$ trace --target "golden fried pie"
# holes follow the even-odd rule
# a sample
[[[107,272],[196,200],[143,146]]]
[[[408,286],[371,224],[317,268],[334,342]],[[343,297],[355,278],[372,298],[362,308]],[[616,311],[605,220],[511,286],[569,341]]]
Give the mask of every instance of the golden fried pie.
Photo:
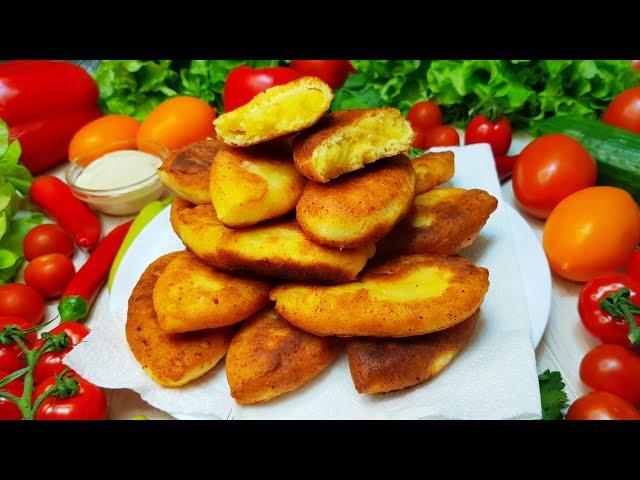
[[[184,198],[195,204],[209,204],[211,200],[209,189],[210,166],[214,158],[220,149],[225,147],[223,143],[213,139],[199,141],[178,149],[171,151],[157,171],[162,182],[169,188]]]
[[[232,333],[231,327],[176,334],[165,332],[159,325],[153,303],[153,291],[158,278],[170,262],[178,256],[178,252],[165,255],[156,260],[147,267],[134,288],[128,302],[128,310],[126,326],[126,338],[133,355],[155,382],[166,387],[179,387],[201,376],[210,370],[224,357],[231,339]]]
[[[250,226],[265,220],[281,216],[294,209],[302,193],[306,180],[297,171],[290,158],[270,153],[255,152],[250,149],[234,149],[230,149],[218,152],[213,161],[211,168],[210,187],[211,199],[219,220],[224,224],[231,227],[241,227]]]
[[[392,158],[382,160],[367,168],[344,175],[337,179],[327,183],[308,182],[296,209],[296,217],[300,226],[306,235],[315,242],[326,246],[344,248],[356,248],[377,241],[388,233],[409,210],[414,200],[415,175],[408,158],[402,154]]]
[[[295,326],[316,335],[399,337],[420,335],[449,328],[468,318],[480,306],[489,287],[488,271],[459,256],[443,257],[427,255],[409,255],[390,259],[365,269],[356,281],[334,286],[323,286],[303,284],[284,284],[276,286],[271,292],[271,299],[275,301],[275,310]]]
[[[231,229],[225,226],[217,219],[215,211],[211,205],[194,205],[181,198],[175,198],[172,205],[170,218],[174,230],[186,247],[205,262],[223,271],[262,276],[276,279],[325,283],[334,283],[353,280],[376,251],[372,243],[357,249],[340,250],[322,246],[307,239],[295,220],[280,220],[242,229]]]
[[[221,272],[199,260],[194,254],[185,251],[177,254],[160,275],[153,290],[153,302],[160,328],[168,332],[175,333],[222,327],[242,321],[257,311],[269,302],[270,285],[264,281],[234,276]]]
[[[481,189],[468,190],[457,188],[437,188],[417,196],[409,215],[392,230],[390,234],[377,244],[379,255],[414,253],[425,253],[447,255],[456,253],[473,242],[497,206],[497,199]]]
[[[338,352],[339,344],[335,337],[318,337],[295,328],[269,307],[256,314],[243,324],[233,338],[226,357],[226,371],[232,397],[240,404],[251,404],[267,401],[298,388],[314,378],[333,362]]]
[[[450,328],[429,334],[396,339],[366,337],[348,339],[348,356],[350,372],[356,389],[359,393],[371,394],[388,392],[414,386],[432,378],[445,368],[466,345],[474,332],[478,319],[477,311],[467,319]]]
[[[316,123],[328,110],[333,97],[332,89],[319,78],[306,76],[295,80],[286,84],[274,86],[260,93],[247,103],[239,108],[223,114],[214,121],[214,125],[219,138],[229,145],[234,146],[250,146],[302,130]]]
[[[410,124],[396,108],[375,108],[377,109],[344,110],[330,113],[313,127],[297,135],[294,141],[294,161],[299,171],[310,180],[324,183],[346,173],[361,169],[367,164],[408,151],[412,144],[415,134]]]
[[[455,172],[454,160],[454,156],[453,152],[447,151],[442,152],[427,152],[410,160],[414,169],[416,177],[416,194],[420,194],[428,191],[441,184],[446,182],[452,178]]]

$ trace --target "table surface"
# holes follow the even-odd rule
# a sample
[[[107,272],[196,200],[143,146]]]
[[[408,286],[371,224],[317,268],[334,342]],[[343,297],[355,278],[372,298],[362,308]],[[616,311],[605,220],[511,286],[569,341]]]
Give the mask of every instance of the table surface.
[[[545,333],[536,351],[538,371],[541,372],[547,369],[560,371],[566,384],[566,391],[571,401],[588,391],[580,380],[578,372],[580,362],[585,353],[596,345],[597,341],[582,327],[577,310],[577,298],[582,284],[568,281],[553,274],[553,288],[550,317]],[[151,419],[172,419],[169,415],[151,406],[142,400],[138,394],[129,390],[108,390],[107,395],[109,402],[109,419],[129,419],[137,415],[144,415]],[[510,180],[501,186],[504,200],[515,207],[523,216],[541,242],[544,223],[528,215],[517,208]],[[128,217],[116,217],[102,216],[104,231],[108,231],[115,226],[125,221]],[[517,153],[530,140],[526,134],[514,135],[514,144],[509,153]],[[52,173],[63,179],[63,168],[59,167]]]

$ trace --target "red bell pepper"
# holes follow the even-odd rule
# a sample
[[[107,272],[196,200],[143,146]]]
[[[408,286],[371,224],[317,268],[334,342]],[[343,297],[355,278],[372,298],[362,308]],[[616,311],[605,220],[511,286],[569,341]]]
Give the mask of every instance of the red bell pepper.
[[[30,189],[30,196],[35,204],[73,236],[75,242],[79,247],[92,251],[100,239],[101,231],[100,219],[87,205],[75,197],[68,185],[56,177],[50,176],[40,176],[34,180]]]
[[[259,69],[253,69],[245,65],[241,65],[230,72],[227,77],[223,93],[223,104],[225,113],[231,111],[245,104],[258,94],[276,85],[280,85],[288,83],[301,77],[301,74],[287,67],[270,67]]]
[[[93,253],[72,279],[63,293],[58,309],[62,322],[71,321],[81,321],[85,319],[100,289],[106,280],[114,260],[133,221],[129,221],[114,228],[98,245]]]
[[[11,140],[19,140],[23,150],[21,161],[34,174],[41,172],[54,166],[66,158],[69,142],[77,130],[101,114],[97,107],[98,93],[97,85],[90,75],[82,68],[69,62],[45,60],[18,60],[0,64],[0,116],[9,124]]]

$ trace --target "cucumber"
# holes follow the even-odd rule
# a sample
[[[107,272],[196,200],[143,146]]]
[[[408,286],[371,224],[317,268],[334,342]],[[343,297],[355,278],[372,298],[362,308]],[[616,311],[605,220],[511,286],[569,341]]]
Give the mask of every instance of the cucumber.
[[[635,198],[636,202],[640,202],[640,135],[614,127],[597,120],[582,119],[567,115],[553,117],[537,124],[533,129],[534,133],[541,135],[552,133],[558,133],[565,134],[577,140],[587,149],[597,162],[598,168],[598,184],[621,188],[627,191]]]

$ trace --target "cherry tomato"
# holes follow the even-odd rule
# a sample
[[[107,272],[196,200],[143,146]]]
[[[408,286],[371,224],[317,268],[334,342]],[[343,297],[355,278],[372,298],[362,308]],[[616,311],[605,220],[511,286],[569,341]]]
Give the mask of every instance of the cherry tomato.
[[[44,300],[38,291],[34,288],[25,284],[15,283],[0,285],[0,316],[13,315],[21,317],[35,325],[40,322],[44,314],[45,306]]]
[[[299,73],[292,69],[284,67],[271,67],[259,69],[253,69],[245,65],[241,65],[230,72],[227,77],[223,93],[223,103],[225,112],[231,111],[247,103],[256,95],[276,85],[280,85],[288,83],[301,77]]]
[[[640,134],[640,87],[633,87],[622,92],[613,100],[605,112],[602,121],[616,127],[630,131],[634,133]]]
[[[35,420],[106,420],[108,412],[106,397],[102,389],[76,374],[72,376],[78,381],[79,387],[77,394],[66,398],[48,397],[42,404],[35,415]],[[51,387],[55,385],[56,381],[55,377],[50,377],[40,384],[36,389],[34,393],[34,398],[38,398],[38,396]]]
[[[349,60],[292,60],[291,65],[291,69],[303,76],[314,76],[319,78],[329,85],[333,89],[337,89],[343,86],[349,74],[355,71],[354,67]]]
[[[65,255],[69,257],[73,254],[74,250],[73,238],[63,228],[56,224],[43,224],[35,227],[30,230],[25,237],[23,243],[23,249],[25,258],[29,261],[39,256],[53,253],[57,253]]]
[[[636,70],[640,71],[640,60],[633,60],[632,64],[632,68],[635,70]]]
[[[456,130],[452,126],[446,125],[441,125],[429,130],[425,132],[424,146],[425,150],[435,146],[459,146],[460,142],[459,136]]]
[[[70,161],[79,161],[83,165],[109,152],[129,148],[135,148],[137,136],[141,123],[134,118],[126,115],[114,114],[101,117],[87,124],[75,133],[69,145],[68,157]]]
[[[407,119],[416,130],[420,130],[425,132],[442,124],[442,113],[438,105],[431,101],[422,101],[414,104],[409,110],[407,115]]]
[[[613,316],[602,308],[601,304],[609,295],[617,292],[621,289],[626,288],[630,291],[629,302],[640,307],[640,284],[627,275],[619,273],[611,273],[593,279],[586,283],[580,292],[578,304],[578,310],[582,322],[586,329],[605,343],[613,343],[625,346],[630,344],[629,336],[629,325],[623,317]],[[637,324],[640,325],[640,316],[634,315]]]
[[[8,373],[12,373],[26,366],[26,364],[23,358],[24,355],[22,350],[18,344],[12,342],[7,345],[0,343],[0,370]],[[0,316],[0,335],[7,325],[14,325],[24,330],[34,327],[34,323],[23,318],[15,316]],[[33,332],[26,335],[26,337],[23,341],[28,347],[36,344],[36,333]]]
[[[208,137],[215,137],[213,122],[216,116],[215,109],[205,102],[197,98],[188,96],[177,96],[164,101],[148,114],[139,129],[137,138],[138,142],[149,141],[163,145],[171,150],[185,146]]]
[[[618,396],[611,393],[599,391],[595,391],[587,394],[575,400],[568,410],[566,417],[567,420],[640,420],[640,412],[630,403]]]
[[[627,348],[614,344],[604,344],[596,347],[586,354],[580,365],[580,377],[584,383],[593,389],[613,393],[634,404],[640,403],[640,357]]]
[[[636,250],[632,255],[627,264],[627,274],[635,280],[640,282],[640,250]]]
[[[47,299],[56,298],[60,296],[75,274],[75,268],[73,263],[68,256],[58,253],[53,253],[34,258],[28,265],[24,273],[24,277],[27,284],[35,288]]]
[[[582,145],[571,137],[561,134],[550,134],[539,137],[526,146],[519,156],[514,166],[512,178],[514,193],[521,208],[533,216],[544,219],[558,203],[571,194],[579,190],[595,185],[597,173],[597,169],[595,161]]]
[[[18,407],[10,400],[0,397],[0,420],[18,420],[22,419],[22,415]],[[24,385],[22,379],[16,379],[2,387],[0,389],[20,397],[23,393]],[[7,376],[9,373],[4,371],[0,371],[0,380]]]
[[[38,384],[49,378],[57,375],[63,371],[66,367],[63,363],[64,357],[89,334],[90,329],[84,325],[77,322],[69,321],[61,324],[48,333],[57,335],[63,332],[66,332],[69,342],[69,346],[63,350],[46,353],[40,356],[34,370],[34,381]]]
[[[585,281],[610,272],[617,271],[624,267],[635,250],[640,238],[640,214],[637,205],[629,193],[619,188],[604,186],[598,186],[584,189],[574,193],[560,202],[550,215],[544,227],[543,246],[552,270],[565,278],[576,281]],[[516,163],[516,169],[520,163],[519,159]]]
[[[504,116],[498,119],[495,123],[488,120],[484,115],[480,114],[473,118],[465,130],[465,145],[480,143],[489,143],[494,155],[506,155],[510,147],[512,139],[512,130],[509,120]]]

